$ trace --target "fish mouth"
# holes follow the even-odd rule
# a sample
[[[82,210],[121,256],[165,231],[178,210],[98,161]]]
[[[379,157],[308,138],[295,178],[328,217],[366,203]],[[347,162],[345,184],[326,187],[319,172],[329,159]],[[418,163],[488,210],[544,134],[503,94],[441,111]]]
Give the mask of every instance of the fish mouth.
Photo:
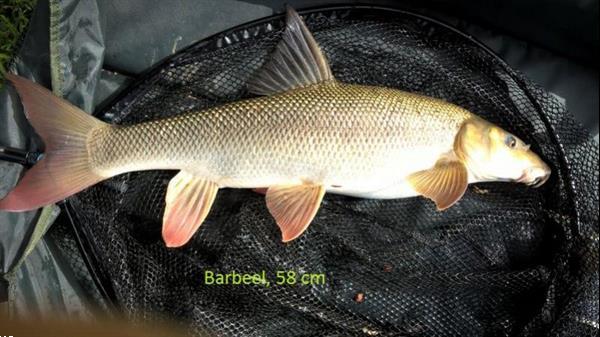
[[[527,170],[522,174],[522,176],[517,179],[517,183],[518,182],[524,183],[534,188],[538,188],[546,183],[549,179],[551,172],[550,168],[546,166],[541,167],[534,167]]]
[[[534,188],[538,188],[546,183],[549,178],[550,175],[548,174],[546,175],[537,177],[532,181],[529,183],[528,184],[528,185],[533,187]]]

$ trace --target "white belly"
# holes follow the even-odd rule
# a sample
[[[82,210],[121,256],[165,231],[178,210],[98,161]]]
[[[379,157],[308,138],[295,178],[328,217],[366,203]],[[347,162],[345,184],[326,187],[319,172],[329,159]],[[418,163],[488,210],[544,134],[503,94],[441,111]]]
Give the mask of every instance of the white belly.
[[[422,195],[415,190],[405,177],[404,178],[379,189],[367,190],[353,190],[340,188],[330,187],[327,188],[327,192],[330,193],[350,196],[369,199],[391,199],[412,197]],[[468,174],[468,184],[488,181],[479,179],[469,171]]]
[[[350,190],[341,188],[329,187],[326,192],[337,194],[370,199],[391,199],[413,197],[419,195],[405,179],[382,188],[366,191]]]

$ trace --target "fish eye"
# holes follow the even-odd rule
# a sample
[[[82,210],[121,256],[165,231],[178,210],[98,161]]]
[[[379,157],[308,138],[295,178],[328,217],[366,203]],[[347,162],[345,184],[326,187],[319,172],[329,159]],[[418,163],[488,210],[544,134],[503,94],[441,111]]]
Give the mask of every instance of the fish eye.
[[[505,143],[508,147],[512,149],[516,148],[517,144],[517,140],[514,136],[510,135],[508,135],[505,140]]]

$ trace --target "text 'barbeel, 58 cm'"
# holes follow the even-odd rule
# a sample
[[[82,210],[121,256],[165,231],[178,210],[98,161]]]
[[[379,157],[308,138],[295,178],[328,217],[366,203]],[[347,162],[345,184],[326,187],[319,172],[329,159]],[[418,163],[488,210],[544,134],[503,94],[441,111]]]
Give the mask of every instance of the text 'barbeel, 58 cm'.
[[[273,273],[274,278],[273,283],[266,271],[264,271],[253,273],[241,273],[233,271],[228,273],[217,273],[209,270],[205,270],[203,280],[205,285],[261,285],[266,287],[270,287],[272,283],[276,285],[281,286],[306,285],[321,285],[326,283],[326,275],[322,273],[300,273],[288,270],[279,270]]]

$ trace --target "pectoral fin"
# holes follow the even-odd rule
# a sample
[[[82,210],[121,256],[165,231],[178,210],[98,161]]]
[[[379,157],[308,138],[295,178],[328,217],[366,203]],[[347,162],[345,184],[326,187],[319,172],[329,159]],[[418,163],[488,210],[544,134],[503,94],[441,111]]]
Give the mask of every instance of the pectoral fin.
[[[303,184],[305,185],[283,186],[270,187],[267,191],[266,196],[266,203],[270,212],[275,219],[282,233],[282,242],[290,242],[298,237],[305,231],[317,212],[325,192],[325,188],[320,185],[315,185]]]
[[[217,184],[197,176],[185,171],[180,171],[169,183],[166,196],[166,206],[163,221],[162,235],[165,242],[168,247],[179,247],[187,243],[203,222],[208,214],[217,194],[218,188]]]
[[[458,201],[465,193],[468,183],[468,175],[467,170],[463,163],[457,160],[440,159],[432,169],[417,172],[409,176],[408,181],[417,192],[426,197],[434,201],[438,210],[444,210],[450,207]]]

